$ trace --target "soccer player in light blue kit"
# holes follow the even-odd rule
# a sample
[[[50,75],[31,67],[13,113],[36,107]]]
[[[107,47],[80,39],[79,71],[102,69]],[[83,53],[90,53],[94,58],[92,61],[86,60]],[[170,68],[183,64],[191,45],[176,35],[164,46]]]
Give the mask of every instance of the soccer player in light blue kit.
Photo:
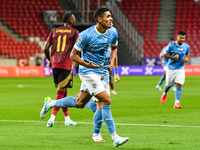
[[[54,107],[68,107],[83,108],[93,95],[101,102],[101,106],[103,119],[111,135],[113,141],[113,145],[117,147],[127,142],[129,139],[128,137],[122,138],[116,133],[114,120],[112,117],[110,106],[111,102],[110,96],[105,89],[101,80],[102,69],[100,69],[106,60],[106,55],[110,45],[112,48],[110,64],[107,68],[110,72],[113,68],[113,64],[115,57],[117,53],[118,35],[117,30],[112,26],[112,22],[113,18],[111,16],[110,10],[106,8],[98,8],[94,13],[94,17],[97,24],[91,27],[80,33],[75,45],[70,55],[71,60],[79,64],[79,76],[82,81],[80,92],[78,98],[72,97],[68,97],[58,100],[51,100],[51,98],[46,98],[44,102],[44,106],[40,112],[40,116],[43,120],[49,110]],[[78,54],[81,50],[81,59]]]
[[[100,132],[102,125],[103,121],[102,117],[102,113],[101,104],[98,99],[93,96],[92,99],[92,101],[89,101],[85,106],[94,112],[95,112],[94,117],[94,133],[92,137],[92,140],[95,142],[105,142],[102,137],[100,133]],[[102,68],[103,70],[102,81],[105,88],[109,95],[110,95],[109,84],[110,77],[110,73],[107,69],[107,68],[109,65],[110,56],[110,52],[108,50],[107,56],[106,54],[107,59],[104,64]],[[116,83],[118,83],[120,79],[118,73],[118,64],[117,57],[115,57],[114,68],[114,78]]]
[[[178,32],[177,41],[170,43],[167,47],[165,52],[163,56],[166,58],[169,58],[169,61],[167,66],[166,77],[166,84],[164,88],[164,92],[162,96],[161,97],[161,102],[164,103],[165,103],[167,96],[167,94],[169,90],[173,83],[174,81],[176,85],[175,97],[175,101],[174,108],[182,108],[181,104],[180,106],[180,101],[182,93],[182,85],[184,84],[185,80],[185,76],[184,63],[186,63],[190,58],[190,52],[189,50],[190,48],[188,44],[184,43],[186,39],[186,34],[184,31],[180,31]]]
[[[163,57],[164,51],[165,51],[167,46],[165,46],[162,50],[159,56],[160,60],[164,70],[164,73],[161,77],[159,82],[156,86],[155,88],[159,90],[159,91],[163,91],[162,90],[161,86],[164,81],[165,81],[166,75],[167,64],[169,60],[168,58]],[[174,82],[172,85],[172,90],[175,91],[176,89]],[[174,41],[173,37],[172,39],[170,39],[169,43],[173,42]]]

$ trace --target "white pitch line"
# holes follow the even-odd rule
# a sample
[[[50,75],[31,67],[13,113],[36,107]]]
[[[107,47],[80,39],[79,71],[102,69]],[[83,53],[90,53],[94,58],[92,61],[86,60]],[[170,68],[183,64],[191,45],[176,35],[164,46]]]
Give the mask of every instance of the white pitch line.
[[[138,124],[122,123],[115,123],[116,125],[129,126],[142,126],[157,127],[180,127],[187,128],[185,127],[194,128],[200,128],[200,126],[194,126],[178,125],[167,125],[151,124]],[[29,123],[44,122],[48,122],[46,121],[30,120],[0,120],[0,122],[16,122]],[[93,124],[93,122],[78,122],[76,123],[85,124]],[[62,123],[65,121],[56,121],[54,122]]]

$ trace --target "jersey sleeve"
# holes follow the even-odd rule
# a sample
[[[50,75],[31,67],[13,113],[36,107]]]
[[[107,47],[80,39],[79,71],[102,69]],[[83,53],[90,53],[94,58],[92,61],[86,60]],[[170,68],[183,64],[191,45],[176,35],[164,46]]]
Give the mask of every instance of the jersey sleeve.
[[[160,51],[162,52],[158,55],[161,57],[163,56],[163,51]]]
[[[85,31],[81,32],[83,33],[80,33],[78,37],[74,46],[74,48],[78,50],[78,51],[82,51],[85,46],[86,48],[87,40],[87,36]]]
[[[79,31],[77,30],[75,30],[74,41],[73,42],[73,46],[75,44],[79,34]]]
[[[190,55],[190,46],[188,44],[187,48],[186,55]]]
[[[161,52],[159,56],[162,57],[165,51],[166,47],[164,47]]]
[[[167,45],[163,53],[164,54],[169,54],[170,56],[172,48],[172,44],[171,43]]]
[[[47,42],[51,44],[52,44],[52,40],[53,30],[52,30],[49,35],[47,39]]]
[[[113,39],[111,43],[111,46],[117,46],[118,44],[118,33],[116,29],[117,28],[112,27],[113,31],[112,29],[113,33]]]

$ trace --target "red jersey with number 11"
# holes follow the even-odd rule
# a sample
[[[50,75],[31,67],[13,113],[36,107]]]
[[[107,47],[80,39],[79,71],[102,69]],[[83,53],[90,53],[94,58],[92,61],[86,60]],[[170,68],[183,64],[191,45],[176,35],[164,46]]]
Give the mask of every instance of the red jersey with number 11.
[[[51,50],[51,58],[52,68],[58,68],[70,70],[72,68],[72,64],[73,62],[70,58],[70,53],[75,43],[79,33],[79,31],[71,27],[65,26],[61,26],[63,27],[54,28],[49,35],[47,39],[47,43],[48,42],[52,45]]]

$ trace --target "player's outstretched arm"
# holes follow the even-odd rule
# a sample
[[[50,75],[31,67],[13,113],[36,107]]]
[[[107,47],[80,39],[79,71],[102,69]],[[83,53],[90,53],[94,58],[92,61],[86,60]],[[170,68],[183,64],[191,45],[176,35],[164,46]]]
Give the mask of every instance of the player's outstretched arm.
[[[70,59],[75,62],[79,64],[88,68],[91,68],[96,69],[102,67],[102,65],[97,65],[93,64],[93,62],[92,61],[88,63],[82,60],[79,55],[79,51],[75,48],[73,48],[70,54]]]

